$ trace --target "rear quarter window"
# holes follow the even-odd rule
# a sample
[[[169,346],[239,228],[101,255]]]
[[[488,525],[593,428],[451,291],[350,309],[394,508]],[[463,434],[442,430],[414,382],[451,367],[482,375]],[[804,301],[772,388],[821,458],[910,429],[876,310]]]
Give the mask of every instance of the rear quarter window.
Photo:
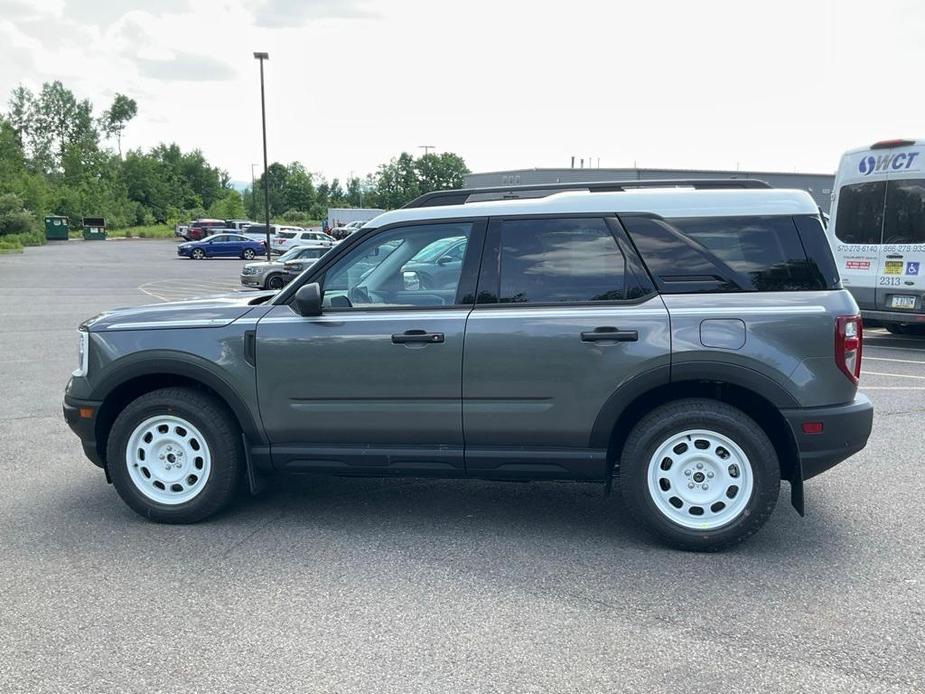
[[[665,293],[763,291],[794,291],[817,290],[838,287],[838,279],[827,243],[821,251],[818,239],[814,237],[813,252],[822,256],[808,255],[795,220],[789,216],[713,217],[664,219],[646,216],[625,216],[620,218],[629,233],[660,290]],[[815,233],[824,234],[818,221]]]
[[[845,185],[839,191],[834,233],[839,240],[847,244],[880,244],[883,225],[886,188],[886,181],[875,181]]]

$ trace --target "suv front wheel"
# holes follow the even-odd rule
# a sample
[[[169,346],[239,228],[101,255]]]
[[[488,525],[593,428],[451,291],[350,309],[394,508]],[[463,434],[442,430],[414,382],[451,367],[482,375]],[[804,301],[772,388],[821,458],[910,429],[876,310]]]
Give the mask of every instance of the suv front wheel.
[[[203,519],[222,509],[233,497],[243,469],[242,443],[238,426],[222,404],[211,396],[191,388],[164,388],[144,394],[126,406],[114,422],[107,444],[107,467],[114,486],[125,503],[142,516],[158,522],[171,523],[192,523]]]
[[[632,515],[651,531],[672,545],[687,550],[716,551],[741,542],[759,529],[774,510],[779,493],[780,469],[774,447],[761,427],[740,410],[722,402],[705,399],[685,399],[666,404],[652,411],[635,426],[626,441],[619,466],[619,481],[624,500]]]

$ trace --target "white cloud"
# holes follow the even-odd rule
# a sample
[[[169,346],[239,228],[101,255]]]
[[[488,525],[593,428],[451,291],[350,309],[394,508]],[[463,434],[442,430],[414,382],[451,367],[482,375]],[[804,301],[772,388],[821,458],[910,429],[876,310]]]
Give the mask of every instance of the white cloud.
[[[270,159],[303,161],[309,169],[344,178],[350,171],[362,175],[397,153],[425,144],[460,153],[474,170],[567,165],[570,155],[601,160],[601,166],[734,167],[768,170],[831,171],[846,148],[892,136],[920,136],[925,93],[916,88],[925,59],[925,4],[910,1],[783,0],[761,5],[730,0],[625,2],[576,0],[566,3],[478,0],[450,4],[428,0],[339,1],[251,0],[173,0],[156,8],[141,0],[39,3],[0,1],[0,95],[21,81],[34,85],[57,78],[102,109],[116,90],[138,99],[140,116],[126,130],[125,145],[147,147],[164,140],[198,148],[237,179],[250,179],[250,164],[261,160],[258,68],[251,51],[269,50],[266,77]],[[61,27],[54,41],[39,26]]]

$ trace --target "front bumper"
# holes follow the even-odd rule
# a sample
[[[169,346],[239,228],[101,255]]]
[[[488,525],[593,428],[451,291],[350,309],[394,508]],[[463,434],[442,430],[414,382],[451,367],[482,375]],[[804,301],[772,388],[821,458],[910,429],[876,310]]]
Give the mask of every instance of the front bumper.
[[[99,467],[105,467],[104,461],[97,448],[95,433],[96,419],[102,402],[73,399],[66,396],[63,405],[64,418],[71,429],[80,438],[84,453],[89,460]],[[89,416],[80,416],[89,412]]]
[[[873,417],[873,405],[864,394],[857,394],[853,402],[837,406],[783,410],[783,414],[790,427],[797,446],[802,480],[807,480],[831,468],[864,448],[871,433]],[[822,423],[822,429],[819,433],[808,434],[803,431],[802,425],[807,422]]]
[[[240,275],[240,281],[243,286],[259,288],[263,288],[263,278],[258,275]]]

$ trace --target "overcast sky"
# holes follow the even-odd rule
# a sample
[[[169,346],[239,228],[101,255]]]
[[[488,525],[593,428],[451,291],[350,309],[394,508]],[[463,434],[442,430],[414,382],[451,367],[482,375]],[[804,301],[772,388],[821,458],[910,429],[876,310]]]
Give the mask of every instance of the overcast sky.
[[[249,180],[251,163],[261,162],[259,84],[254,49],[270,52],[266,77],[269,160],[298,161],[331,177],[366,173],[403,150],[420,153],[419,144],[462,154],[472,170],[567,166],[571,155],[588,158],[604,167],[639,166],[831,172],[843,150],[891,137],[925,137],[925,3],[920,0],[671,1],[433,0],[0,0],[0,95],[21,83],[34,88],[57,78],[102,111],[117,91],[137,99],[140,115],[127,128],[122,146],[146,148],[164,140],[199,149],[236,179]]]

